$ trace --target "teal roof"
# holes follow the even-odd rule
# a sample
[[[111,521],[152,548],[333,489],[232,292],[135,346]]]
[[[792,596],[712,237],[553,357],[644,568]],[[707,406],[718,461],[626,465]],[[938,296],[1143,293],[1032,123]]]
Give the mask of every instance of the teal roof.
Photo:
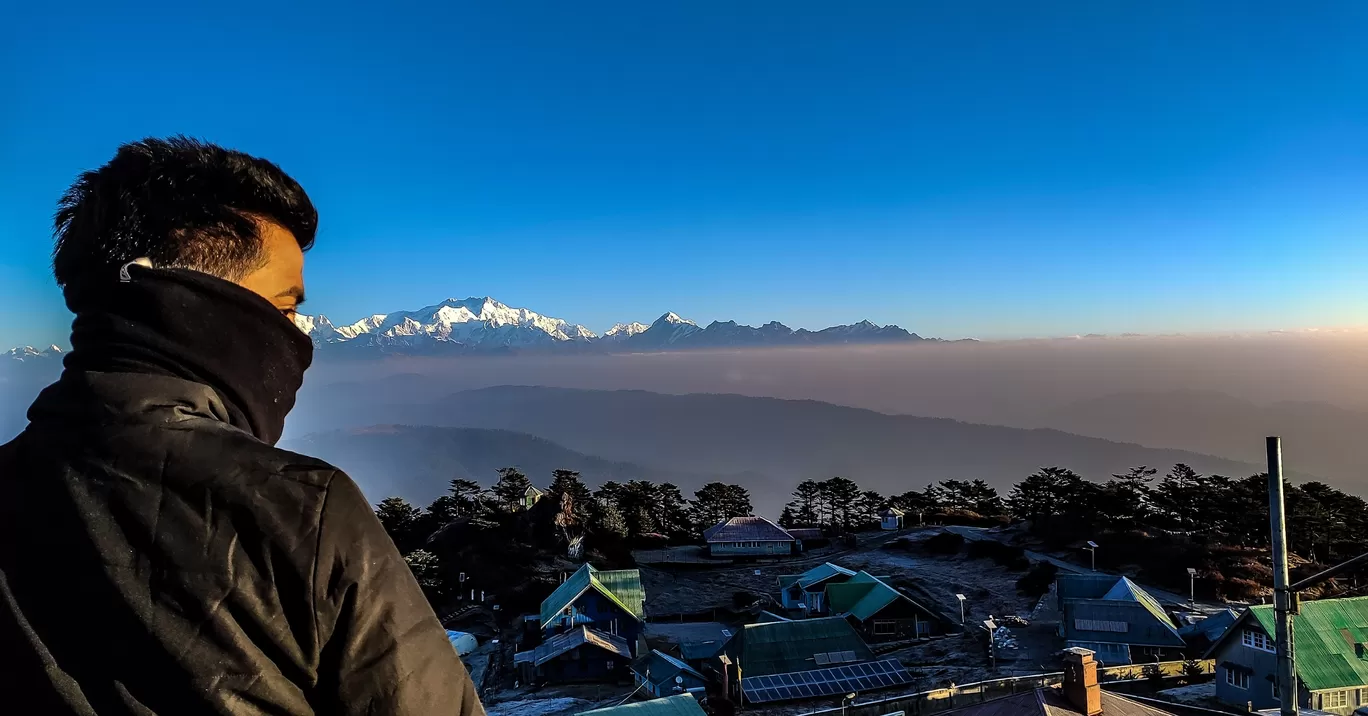
[[[1309,691],[1318,691],[1368,685],[1368,651],[1361,657],[1358,652],[1368,643],[1368,597],[1301,601],[1300,613],[1293,616],[1293,631],[1297,677]],[[1274,635],[1274,614],[1272,605],[1258,605],[1248,608],[1248,618],[1256,621],[1269,636]],[[1222,642],[1241,629],[1233,628],[1226,632]]]
[[[870,661],[874,658],[870,649],[847,620],[841,617],[821,618],[753,624],[743,627],[728,650],[739,663],[743,677],[791,673],[819,668],[815,660],[815,654],[831,652],[854,652],[854,662]]]
[[[850,615],[860,621],[866,621],[897,600],[902,599],[912,604],[932,618],[939,619],[938,615],[878,578],[861,570],[844,583],[828,584],[825,589],[829,606],[831,612]]]
[[[632,670],[654,685],[660,685],[672,682],[676,676],[683,674],[689,675],[700,681],[707,682],[703,675],[685,663],[673,657],[658,650],[654,650],[635,661],[632,666]]]
[[[817,566],[799,575],[784,575],[779,578],[781,588],[786,588],[795,584],[805,589],[810,586],[837,576],[851,577],[857,574],[852,570],[828,562]]]
[[[592,714],[596,716],[707,716],[692,695],[687,694],[680,695],[583,712],[578,716],[588,716]]]
[[[641,583],[639,570],[600,571],[586,563],[557,588],[541,603],[540,616],[541,626],[545,626],[588,589],[594,589],[640,620],[644,620],[644,589]]]

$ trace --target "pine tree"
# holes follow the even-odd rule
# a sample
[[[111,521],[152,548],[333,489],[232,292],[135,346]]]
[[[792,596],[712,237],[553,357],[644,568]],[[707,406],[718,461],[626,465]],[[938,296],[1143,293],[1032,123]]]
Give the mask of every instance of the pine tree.
[[[525,498],[528,488],[532,486],[531,481],[520,471],[514,467],[498,468],[499,478],[491,491],[501,506],[508,511],[515,511]]]

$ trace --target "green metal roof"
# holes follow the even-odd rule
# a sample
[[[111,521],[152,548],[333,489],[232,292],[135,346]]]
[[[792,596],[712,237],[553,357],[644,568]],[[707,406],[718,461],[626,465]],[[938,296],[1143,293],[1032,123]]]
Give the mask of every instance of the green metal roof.
[[[1293,616],[1293,629],[1296,669],[1299,681],[1309,690],[1316,691],[1368,685],[1368,658],[1358,656],[1359,644],[1368,644],[1368,597],[1302,601],[1299,613]],[[1255,605],[1247,612],[1269,636],[1274,635],[1274,613],[1272,605]],[[1223,638],[1222,642],[1240,630],[1232,627]]]
[[[726,644],[722,639],[697,642],[686,642],[680,644],[681,656],[688,661],[708,659],[722,651]]]
[[[691,694],[683,694],[663,698],[583,712],[578,716],[587,716],[591,714],[597,716],[707,716]]]
[[[557,588],[541,603],[540,618],[542,627],[549,623],[587,589],[594,589],[638,619],[644,620],[644,591],[638,570],[599,571],[586,563]]]
[[[743,676],[761,676],[811,670],[818,667],[814,657],[819,653],[853,651],[856,662],[874,659],[872,652],[847,620],[841,617],[821,618],[747,625],[738,633],[733,646],[727,650],[739,661]]]
[[[830,610],[834,613],[847,614],[862,622],[868,620],[880,611],[897,600],[902,599],[912,604],[932,619],[940,620],[940,616],[878,578],[861,570],[844,583],[828,584],[825,589]]]

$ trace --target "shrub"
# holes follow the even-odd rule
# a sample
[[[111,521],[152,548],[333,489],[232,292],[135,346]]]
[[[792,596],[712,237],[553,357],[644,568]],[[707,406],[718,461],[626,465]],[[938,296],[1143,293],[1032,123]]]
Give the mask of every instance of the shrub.
[[[1039,597],[1045,594],[1057,577],[1058,569],[1053,563],[1043,562],[1037,564],[1016,582],[1018,592],[1031,597]]]
[[[923,544],[923,549],[932,554],[949,555],[959,553],[966,540],[959,534],[948,532],[943,532],[926,540]]]
[[[1021,560],[1025,560],[1024,550],[1020,547],[1001,543],[994,540],[980,540],[970,543],[968,549],[968,556],[973,559],[986,558],[990,559],[997,564],[1010,568]],[[1028,560],[1026,565],[1023,569],[1030,566]]]

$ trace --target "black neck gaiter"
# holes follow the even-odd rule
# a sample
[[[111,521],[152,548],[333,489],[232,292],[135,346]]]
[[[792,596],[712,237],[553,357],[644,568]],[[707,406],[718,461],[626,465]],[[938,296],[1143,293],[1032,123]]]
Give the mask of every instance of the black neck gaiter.
[[[309,338],[265,299],[237,285],[200,272],[181,269],[152,269],[134,265],[128,267],[128,281],[112,280],[67,293],[67,305],[75,314],[71,338],[72,350],[64,359],[65,370],[166,375],[211,387],[224,401],[231,424],[273,445],[281,438],[286,416],[293,407],[303,376],[311,361],[313,347]]]

